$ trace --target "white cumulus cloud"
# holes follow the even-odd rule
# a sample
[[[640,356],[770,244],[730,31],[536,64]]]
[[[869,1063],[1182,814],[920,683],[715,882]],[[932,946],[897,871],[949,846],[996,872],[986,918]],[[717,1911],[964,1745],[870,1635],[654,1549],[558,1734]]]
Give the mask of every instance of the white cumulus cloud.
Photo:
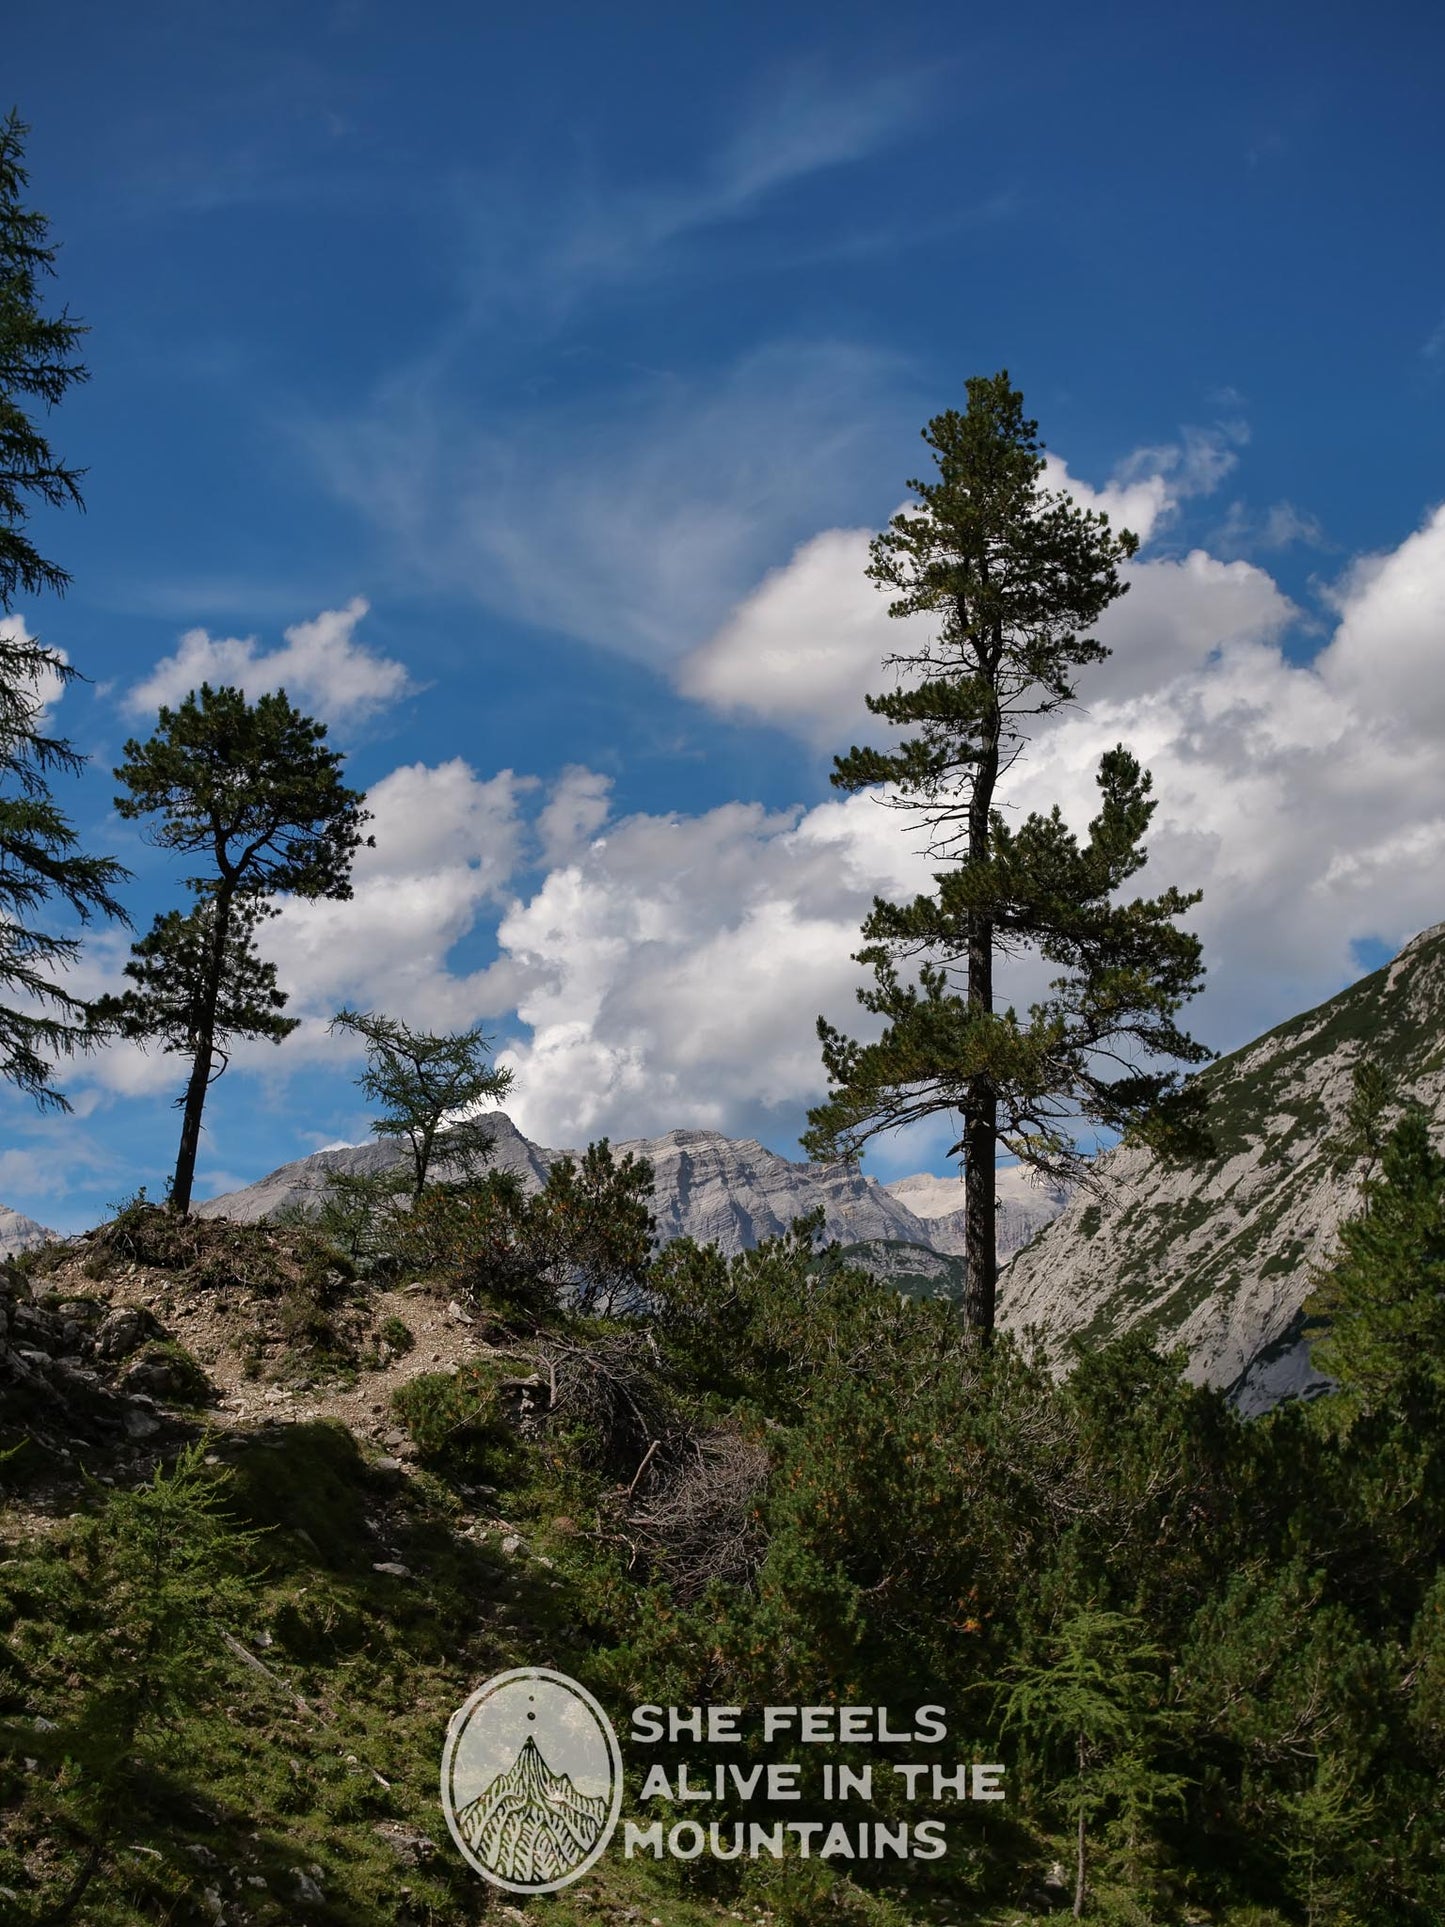
[[[342,607],[285,629],[283,646],[266,654],[255,638],[213,637],[201,627],[186,631],[173,655],[163,658],[148,677],[127,692],[123,704],[130,713],[143,714],[178,703],[204,682],[240,687],[251,698],[284,688],[292,700],[327,722],[359,721],[408,693],[414,687],[404,664],[369,651],[356,638],[357,627],[368,611],[368,602],[359,595]]]
[[[820,747],[836,747],[880,729],[867,710],[863,697],[891,685],[884,659],[918,646],[930,632],[928,618],[891,619],[888,599],[866,575],[872,530],[837,527],[811,537],[748,594],[719,629],[679,663],[674,680],[682,693],[723,712],[747,714],[791,730]],[[1226,562],[1196,549],[1182,558],[1137,558],[1121,570],[1130,590],[1107,610],[1096,633],[1114,652],[1107,664],[1084,671],[1079,694],[1085,701],[1133,687],[1152,686],[1235,639],[1276,639],[1296,612],[1267,573],[1243,561]],[[1130,458],[1114,481],[1097,490],[1075,478],[1058,458],[1049,458],[1045,483],[1147,539],[1167,523],[1182,498],[1225,470],[1232,451],[1198,435],[1183,444],[1148,450]]]
[[[1418,733],[1437,737],[1445,727],[1445,560],[1445,508],[1438,506],[1419,529],[1390,554],[1367,557],[1354,566],[1337,592],[1340,624],[1320,662],[1329,682],[1365,716],[1382,719],[1397,718]]]
[[[257,1061],[280,1072],[338,1052],[324,1022],[342,999],[384,1009],[437,1030],[482,1020],[506,1032],[518,1086],[508,1108],[528,1135],[556,1146],[695,1125],[786,1140],[825,1091],[814,1021],[820,1011],[849,1030],[867,1023],[852,994],[866,975],[851,959],[874,895],[903,900],[931,884],[918,829],[865,794],[781,811],[738,801],[695,815],[608,815],[609,782],[586,768],[564,771],[529,828],[522,807],[532,780],[507,772],[485,779],[459,760],[395,771],[371,792],[378,849],[358,855],[354,903],[288,905],[266,935],[306,1030]],[[1395,550],[1354,567],[1335,590],[1335,630],[1312,662],[1293,660],[1280,645],[1295,612],[1267,572],[1200,552],[1135,564],[1132,591],[1110,614],[1118,654],[1097,676],[1092,702],[1041,725],[1003,786],[1009,818],[1058,803],[1080,834],[1095,810],[1099,755],[1121,740],[1152,770],[1158,802],[1141,889],[1203,888],[1188,922],[1204,939],[1208,989],[1183,1018],[1207,1042],[1227,1049],[1330,995],[1354,974],[1357,944],[1372,938],[1393,946],[1445,914],[1439,882],[1445,847],[1445,685],[1430,612],[1445,603],[1445,517],[1437,513]],[[495,918],[495,957],[470,971],[458,959],[463,940]],[[1026,1004],[1049,973],[1036,965],[1009,972],[1004,994]],[[518,893],[538,846],[545,873]],[[833,595],[839,577],[825,568],[817,593]],[[812,579],[804,568],[779,593]]]
[[[448,967],[448,956],[488,907],[498,908],[521,851],[525,833],[518,802],[533,781],[505,771],[484,781],[459,757],[438,766],[410,765],[393,771],[367,793],[376,848],[358,850],[353,867],[353,897],[345,901],[288,899],[265,933],[265,953],[275,958],[294,1013],[323,1025],[341,1002],[350,1001],[435,1029],[464,1027],[475,1020],[483,973],[457,975]]]

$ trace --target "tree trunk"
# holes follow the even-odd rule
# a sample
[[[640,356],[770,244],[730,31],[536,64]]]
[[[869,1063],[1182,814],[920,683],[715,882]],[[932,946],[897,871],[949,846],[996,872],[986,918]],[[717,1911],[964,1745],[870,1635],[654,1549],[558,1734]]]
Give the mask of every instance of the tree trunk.
[[[990,1345],[995,1323],[997,1283],[996,1212],[997,1095],[992,1080],[982,1077],[972,1079],[964,1104],[966,1315],[968,1326],[984,1346]],[[1000,717],[996,703],[983,728],[969,796],[967,858],[970,863],[983,863],[988,858],[991,812],[999,768]],[[971,1012],[992,1013],[994,933],[992,918],[975,914],[969,918],[967,950],[967,1000]],[[991,681],[995,678],[1003,639],[996,636],[993,648],[980,656],[980,671]]]
[[[425,1189],[429,1172],[436,1125],[427,1125],[419,1134],[414,1130],[410,1133],[413,1153],[414,1181],[411,1203],[416,1204]]]
[[[968,1327],[985,1345],[990,1342],[995,1323],[997,1270],[995,1240],[996,1172],[995,1161],[997,1104],[992,1092],[984,1091],[970,1099],[965,1119],[964,1145],[965,1165],[965,1308]]]
[[[1086,1825],[1083,1778],[1085,1763],[1085,1748],[1083,1736],[1079,1735],[1077,1741],[1077,1753],[1080,1803],[1077,1831],[1076,1880],[1072,1912],[1075,1919],[1082,1916],[1086,1890]]]
[[[201,1131],[201,1122],[213,1061],[213,1048],[210,1033],[198,1041],[184,1100],[182,1128],[177,1160],[171,1184],[169,1203],[171,1211],[182,1218],[188,1216]]]
[[[213,1067],[216,1014],[219,1002],[231,908],[231,891],[223,888],[217,895],[210,956],[197,1011],[194,1058],[183,1105],[183,1121],[177,1160],[171,1185],[169,1207],[179,1217],[188,1217],[200,1140],[202,1118]]]

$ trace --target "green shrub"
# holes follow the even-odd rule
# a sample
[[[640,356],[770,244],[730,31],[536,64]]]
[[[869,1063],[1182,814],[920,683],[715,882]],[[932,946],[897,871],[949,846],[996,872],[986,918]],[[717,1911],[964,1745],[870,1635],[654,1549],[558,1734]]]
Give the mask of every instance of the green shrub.
[[[392,1407],[423,1458],[476,1472],[485,1468],[496,1469],[491,1462],[516,1443],[502,1416],[496,1379],[490,1370],[476,1363],[464,1365],[455,1373],[423,1373],[407,1381],[392,1395]]]
[[[396,1316],[390,1316],[383,1321],[378,1329],[378,1337],[396,1356],[404,1356],[415,1348],[415,1337],[411,1330],[402,1319]]]

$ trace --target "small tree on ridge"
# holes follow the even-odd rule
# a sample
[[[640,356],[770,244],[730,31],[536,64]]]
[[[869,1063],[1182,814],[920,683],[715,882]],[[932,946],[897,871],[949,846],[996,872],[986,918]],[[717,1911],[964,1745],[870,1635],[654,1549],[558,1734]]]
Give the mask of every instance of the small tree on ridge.
[[[411,1195],[414,1202],[427,1186],[435,1156],[440,1156],[451,1171],[470,1176],[486,1162],[492,1152],[492,1132],[484,1118],[467,1115],[483,1101],[499,1102],[513,1086],[513,1071],[486,1065],[488,1045],[479,1025],[462,1032],[432,1034],[415,1030],[399,1019],[343,1008],[332,1021],[331,1028],[358,1035],[367,1048],[367,1067],[357,1081],[364,1094],[384,1109],[371,1128],[379,1136],[403,1139],[409,1147],[412,1165]]]

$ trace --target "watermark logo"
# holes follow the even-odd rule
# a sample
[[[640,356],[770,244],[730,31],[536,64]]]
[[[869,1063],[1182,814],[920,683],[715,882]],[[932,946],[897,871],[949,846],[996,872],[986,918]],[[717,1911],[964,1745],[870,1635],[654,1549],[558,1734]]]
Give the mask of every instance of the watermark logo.
[[[603,1855],[618,1821],[623,1789],[621,1758],[614,1728],[596,1699],[575,1680],[546,1668],[518,1668],[494,1677],[476,1690],[452,1719],[443,1756],[441,1790],[447,1824],[460,1851],[478,1874],[505,1890],[521,1894],[551,1893],[578,1879]]]

